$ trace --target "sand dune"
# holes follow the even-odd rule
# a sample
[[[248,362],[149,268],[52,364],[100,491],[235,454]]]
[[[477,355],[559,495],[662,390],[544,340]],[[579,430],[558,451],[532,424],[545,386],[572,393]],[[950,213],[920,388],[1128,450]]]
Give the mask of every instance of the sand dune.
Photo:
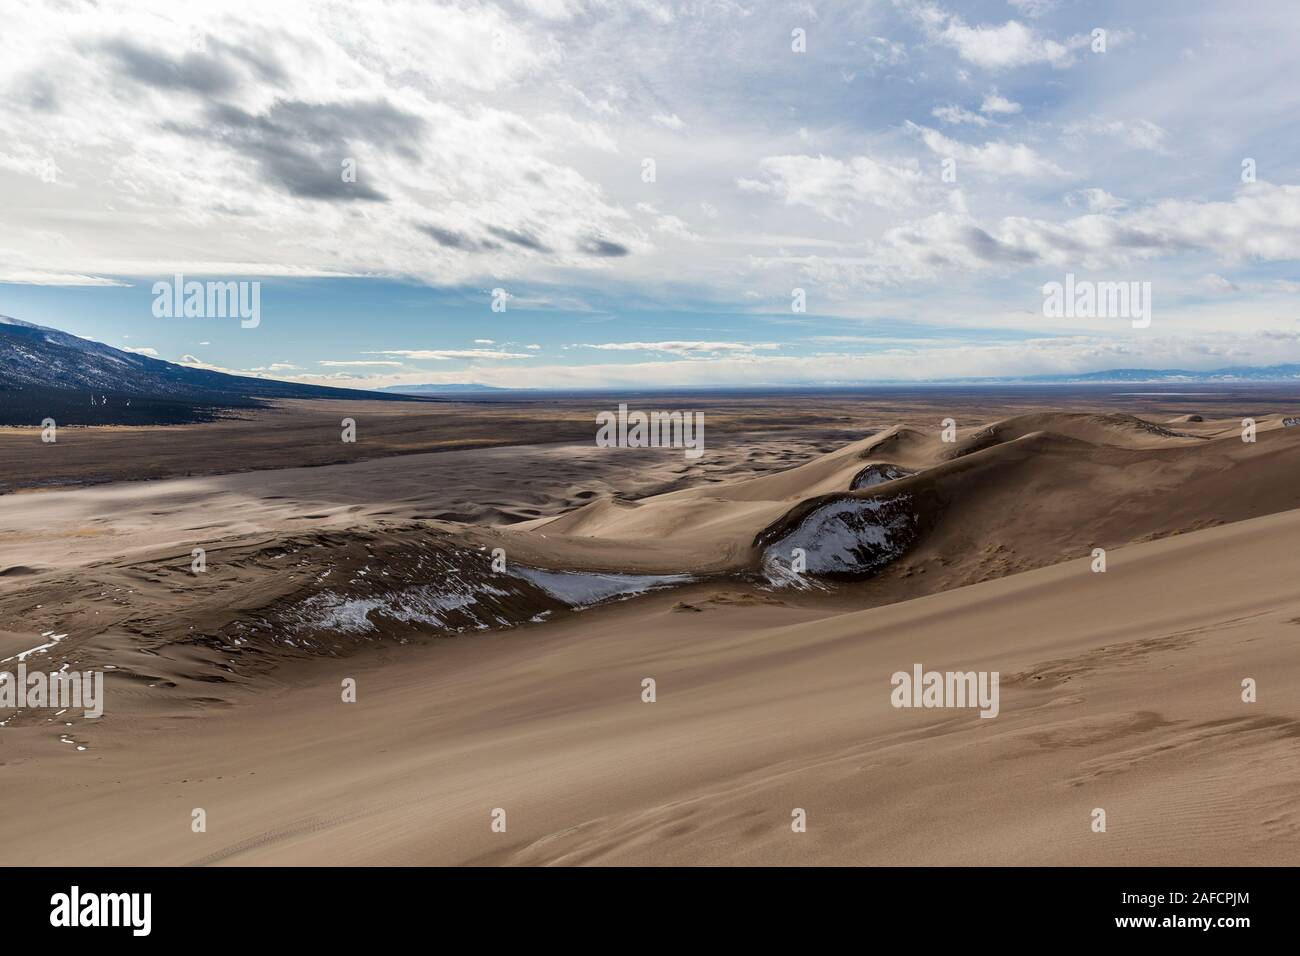
[[[58,821],[58,835],[3,823],[6,862],[183,863],[1026,863],[1293,864],[1300,856],[1300,763],[1300,664],[1292,652],[1300,597],[1290,559],[1300,535],[1300,511],[1117,550],[1105,575],[1076,562],[886,607],[832,615],[788,607],[715,605],[702,614],[674,612],[669,594],[602,609],[542,630],[401,650],[378,659],[309,664],[285,690],[223,714],[144,725],[88,730],[89,754],[39,755],[40,742],[26,739],[6,751],[7,792]],[[942,668],[997,669],[1004,677],[1000,715],[991,721],[967,712],[896,710],[889,704],[890,674],[915,662]],[[1242,704],[1239,682],[1250,675],[1260,680],[1260,703]],[[210,814],[207,834],[189,833],[189,812],[198,805]],[[359,703],[339,702],[341,677],[358,679]],[[1090,813],[1100,806],[1109,814],[1106,834],[1090,831]],[[657,679],[658,701],[641,703],[641,679]],[[795,807],[808,811],[808,833],[789,829]],[[506,809],[507,833],[490,832],[490,813]],[[77,786],[62,783],[75,766]]]
[[[1300,491],[1286,477],[1300,467],[1300,430],[1284,428],[1278,416],[1261,417],[1256,443],[1242,443],[1239,419],[1206,423],[1198,434],[1166,428],[1128,415],[1046,413],[1020,416],[958,431],[955,443],[942,442],[940,429],[896,426],[792,469],[720,485],[708,485],[630,502],[605,497],[564,515],[522,523],[500,531],[497,539],[511,552],[542,565],[602,568],[619,556],[623,566],[655,573],[753,571],[761,567],[764,550],[819,508],[847,499],[906,500],[915,513],[917,533],[905,561],[884,572],[887,579],[921,571],[940,574],[948,585],[974,582],[1010,570],[1024,570],[1145,537],[1159,537],[1300,506]],[[852,491],[855,479],[866,467],[896,466],[916,474]]]
[[[1300,432],[1262,415],[1257,443],[1242,443],[1239,418],[1156,424],[1123,415],[1033,413],[964,428],[948,443],[937,428],[901,424],[779,470],[780,454],[740,441],[691,474],[678,459],[560,447],[465,451],[370,462],[0,497],[0,659],[107,669],[112,706],[100,720],[27,711],[0,715],[0,774],[12,799],[43,808],[57,833],[10,818],[0,824],[2,863],[1294,863],[1300,856],[1299,665],[1291,651],[1300,601],[1290,558],[1300,533]],[[1000,713],[893,708],[890,676],[915,665],[1000,673]],[[809,591],[775,572],[795,544],[811,547],[810,571],[833,571]],[[190,574],[190,547],[203,541],[209,570]],[[649,589],[642,597],[576,611],[571,606]],[[190,832],[192,808],[208,811],[208,833]],[[1259,680],[1259,703],[1241,701],[1245,677]],[[358,703],[339,699],[344,677],[358,680]],[[1106,573],[1091,571],[1092,548],[1108,549]],[[508,811],[507,833],[490,831],[492,809]],[[808,811],[808,833],[790,831],[793,809]],[[503,546],[510,570],[496,573],[487,556]],[[1109,831],[1092,833],[1090,813],[1105,808]],[[636,574],[674,575],[661,593]],[[656,680],[657,701],[642,702],[643,679]]]
[[[1092,550],[1177,534],[1300,506],[1300,491],[1289,478],[1300,464],[1300,432],[1262,417],[1257,443],[1242,443],[1237,420],[1197,422],[1198,436],[1124,415],[1035,413],[962,429],[947,443],[936,428],[897,425],[785,469],[771,470],[781,457],[750,441],[715,450],[710,470],[684,474],[682,460],[624,450],[546,446],[449,452],[331,466],[135,483],[0,498],[0,608],[7,623],[0,650],[20,651],[47,629],[70,634],[67,653],[86,643],[135,647],[142,639],[166,657],[174,645],[239,640],[244,658],[258,658],[248,634],[275,635],[268,663],[305,645],[342,650],[371,638],[421,639],[429,634],[524,623],[557,612],[556,598],[514,572],[515,568],[707,578],[753,590],[787,583],[793,547],[811,552],[811,571],[863,582],[817,600],[860,607],[887,604],[1090,555]],[[454,567],[458,600],[502,585],[514,596],[489,618],[442,615],[446,600],[426,588],[430,567]],[[112,660],[107,662],[190,695],[189,668],[170,674],[156,661]],[[210,568],[200,577],[189,572],[195,546],[207,552]],[[511,567],[502,577],[488,563],[499,547]],[[864,473],[880,477],[886,470],[903,476],[863,485]],[[193,652],[211,663],[221,655],[207,646]]]

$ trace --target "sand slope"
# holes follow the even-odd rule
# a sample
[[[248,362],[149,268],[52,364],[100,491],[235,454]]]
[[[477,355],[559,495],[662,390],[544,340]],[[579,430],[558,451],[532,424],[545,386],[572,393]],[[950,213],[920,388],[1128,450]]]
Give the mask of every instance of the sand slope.
[[[546,629],[398,650],[380,660],[321,663],[301,672],[283,691],[227,712],[150,727],[117,725],[92,734],[91,751],[33,760],[34,740],[5,748],[6,793],[21,805],[40,806],[52,830],[7,817],[0,825],[4,863],[801,863],[1296,864],[1300,856],[1300,659],[1295,654],[1300,587],[1292,558],[1300,538],[1300,510],[1115,551],[1105,575],[1076,562],[886,607],[834,615],[785,607],[712,604],[704,613],[675,612],[670,594],[594,611]],[[972,711],[896,710],[889,705],[889,675],[916,662],[938,669],[997,669],[1004,678],[1000,717],[982,720]],[[359,679],[360,702],[341,704],[337,685],[344,674]],[[1242,703],[1239,682],[1250,675],[1259,680],[1260,702]],[[794,835],[788,823],[794,807],[808,810],[809,831]],[[639,682],[648,675],[658,682],[658,702],[641,703]],[[190,809],[207,809],[209,832],[189,832]],[[508,832],[490,833],[490,812],[507,809]],[[1105,808],[1109,832],[1091,833],[1090,813]]]

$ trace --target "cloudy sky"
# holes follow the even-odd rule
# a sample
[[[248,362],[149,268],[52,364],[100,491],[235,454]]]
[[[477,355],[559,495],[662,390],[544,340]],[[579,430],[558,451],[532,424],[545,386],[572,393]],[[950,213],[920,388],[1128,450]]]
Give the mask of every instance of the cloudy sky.
[[[788,3],[648,0],[519,0],[496,3],[0,2],[0,312],[166,359],[279,378],[359,386],[427,382],[566,387],[881,381],[1149,367],[1209,368],[1300,360],[1300,84],[1294,79],[1300,17],[1292,3],[892,0]],[[1152,324],[1140,330],[1125,318],[1045,319],[1042,287],[1070,273],[1082,280],[1151,282]],[[152,283],[179,273],[191,279],[261,281],[261,322],[154,316]],[[505,311],[492,311],[493,289],[506,289]]]

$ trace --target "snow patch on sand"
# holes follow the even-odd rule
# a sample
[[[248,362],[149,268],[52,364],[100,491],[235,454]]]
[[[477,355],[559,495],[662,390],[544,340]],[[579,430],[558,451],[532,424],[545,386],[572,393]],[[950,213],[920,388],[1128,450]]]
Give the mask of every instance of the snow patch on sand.
[[[12,661],[22,663],[31,655],[46,652],[58,643],[67,638],[69,634],[56,634],[53,630],[42,633],[42,638],[49,638],[48,642],[37,646],[13,656],[0,660],[0,664],[7,663]]]
[[[477,603],[475,595],[468,593],[445,593],[431,586],[417,586],[374,598],[351,598],[329,591],[310,596],[295,609],[301,625],[312,629],[356,633],[364,633],[377,629],[371,618],[373,614],[404,623],[424,623],[436,627],[449,626],[444,616],[449,612],[467,610]],[[484,630],[490,624],[477,619],[474,626]]]
[[[647,575],[562,571],[558,572],[529,568],[516,568],[513,573],[531,582],[555,598],[573,607],[586,607],[614,598],[627,598],[653,590],[693,581],[693,576],[684,574]]]
[[[845,498],[824,505],[803,518],[796,528],[768,547],[764,553],[763,568],[768,580],[776,587],[808,587],[812,584],[792,569],[792,553],[797,547],[805,552],[807,575],[869,576],[900,556],[915,539],[917,522],[910,495],[900,495],[890,498]]]

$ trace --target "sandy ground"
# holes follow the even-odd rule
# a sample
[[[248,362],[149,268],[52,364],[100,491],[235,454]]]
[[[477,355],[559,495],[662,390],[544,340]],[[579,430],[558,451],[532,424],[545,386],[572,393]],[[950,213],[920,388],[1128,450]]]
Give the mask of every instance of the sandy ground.
[[[1300,662],[1295,653],[1300,592],[1293,566],[1300,514],[1294,512],[1115,551],[1105,575],[1079,561],[887,607],[827,616],[783,607],[715,604],[699,614],[672,610],[677,596],[662,595],[586,612],[567,623],[304,667],[292,683],[221,715],[182,715],[104,733],[85,754],[27,737],[5,749],[7,799],[40,811],[2,823],[5,863],[372,863],[1295,864],[1300,858]],[[931,668],[999,670],[1004,680],[999,717],[890,707],[890,674],[918,662]],[[1242,703],[1240,682],[1257,678],[1260,702]],[[340,701],[343,677],[358,681],[357,703]],[[207,811],[208,832],[190,833],[190,812]],[[790,830],[794,807],[808,811],[807,833]],[[1095,807],[1107,811],[1107,833],[1090,830]],[[657,701],[641,702],[644,677],[657,681]],[[496,807],[507,811],[505,834],[489,828]]]
[[[795,864],[1294,864],[1300,861],[1300,660],[1294,653],[1300,594],[1292,556],[1300,539],[1300,432],[1262,411],[1258,443],[1241,443],[1238,417],[1173,422],[1164,409],[1152,418],[1038,411],[965,425],[951,444],[923,419],[837,443],[821,433],[793,441],[762,430],[734,435],[703,460],[538,444],[0,496],[0,661],[31,650],[28,666],[108,667],[109,705],[103,718],[0,711],[0,787],[23,812],[0,819],[0,862],[126,864],[790,863]],[[693,572],[695,583],[577,612],[541,605],[525,588],[497,607],[516,626],[461,633],[371,614],[362,630],[301,635],[290,611],[327,587],[363,601],[425,580],[497,582],[473,555],[493,544],[534,567]],[[870,580],[778,589],[760,574],[766,547],[829,502],[902,499],[915,519],[904,550]],[[913,668],[999,672],[1000,712],[892,707],[890,675]],[[887,462],[918,472],[873,488],[849,489],[861,469]],[[208,548],[209,571],[188,573],[194,542]],[[1105,574],[1090,569],[1095,546],[1108,549]],[[1258,702],[1242,701],[1243,679],[1258,681]],[[357,681],[357,703],[340,699],[343,679]],[[206,810],[207,832],[191,832],[193,809]],[[807,833],[791,831],[794,809],[807,811]],[[1095,809],[1106,810],[1107,832],[1092,832]],[[656,681],[657,700],[642,701],[643,679]],[[505,810],[506,832],[492,831],[493,810]]]

